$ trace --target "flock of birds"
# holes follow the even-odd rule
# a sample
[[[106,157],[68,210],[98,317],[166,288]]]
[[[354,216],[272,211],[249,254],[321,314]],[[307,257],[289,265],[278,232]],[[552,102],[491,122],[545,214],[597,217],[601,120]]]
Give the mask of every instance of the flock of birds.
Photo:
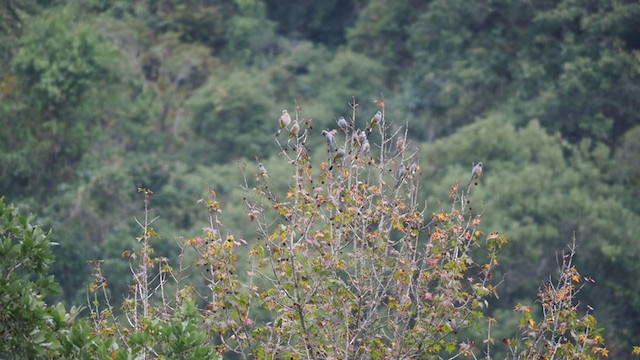
[[[360,152],[364,155],[368,154],[370,150],[370,144],[368,138],[372,131],[382,121],[383,115],[381,111],[377,111],[370,120],[369,124],[365,130],[355,130],[353,134],[353,142],[360,147]],[[285,108],[279,118],[279,126],[275,136],[277,137],[283,129],[288,130],[290,138],[297,138],[301,128],[300,124],[297,120],[293,120]],[[335,137],[336,130],[324,130],[321,132],[327,144],[329,153],[336,153],[332,163],[339,163],[347,154],[345,146],[336,147]],[[407,171],[412,172],[411,167],[417,166],[414,162],[409,169],[401,162],[396,172],[396,184],[395,189],[399,186],[406,175]],[[479,162],[473,166],[467,187],[471,186],[471,182],[481,176],[483,169],[483,163]],[[346,134],[352,127],[344,116],[340,116],[337,122],[339,128]],[[259,175],[263,177],[268,176],[268,172],[262,163],[258,163],[258,168]],[[396,149],[404,149],[404,138],[398,138],[396,145]],[[414,167],[413,172],[416,172]],[[331,170],[332,164],[329,169]]]

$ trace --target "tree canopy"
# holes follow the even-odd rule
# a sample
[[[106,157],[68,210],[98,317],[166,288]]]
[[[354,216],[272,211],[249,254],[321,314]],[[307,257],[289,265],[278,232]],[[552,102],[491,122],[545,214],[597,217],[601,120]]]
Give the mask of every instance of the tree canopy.
[[[248,272],[249,247],[257,243],[255,224],[247,219],[245,179],[259,161],[269,170],[272,192],[286,194],[291,185],[290,150],[293,140],[286,131],[274,138],[284,108],[309,132],[306,144],[314,173],[328,159],[322,130],[338,129],[337,118],[357,119],[359,129],[382,107],[390,135],[406,137],[406,151],[418,151],[414,162],[421,168],[416,196],[427,204],[428,214],[449,212],[451,185],[466,185],[472,166],[482,160],[485,171],[473,188],[472,210],[481,213],[483,227],[509,237],[493,276],[500,279],[499,299],[490,298],[490,316],[507,325],[528,312],[512,313],[514,305],[536,297],[541,280],[558,269],[557,255],[575,235],[575,267],[597,283],[579,292],[580,306],[594,308],[612,357],[628,357],[640,342],[638,259],[640,247],[635,240],[640,220],[640,4],[631,0],[562,1],[384,1],[378,0],[281,3],[269,0],[141,1],[109,0],[11,0],[0,5],[0,196],[41,220],[36,228],[50,228],[55,262],[47,263],[60,286],[60,293],[47,291],[49,301],[61,301],[68,307],[85,304],[93,260],[106,260],[100,267],[111,283],[106,291],[118,308],[134,279],[122,252],[138,246],[139,188],[153,190],[153,209],[161,216],[153,225],[162,240],[153,247],[158,257],[178,262],[181,247],[174,238],[203,236],[199,203],[213,189],[226,210],[219,217],[234,236],[249,243],[238,248],[239,268]],[[372,155],[380,155],[384,140],[374,128],[369,138]],[[33,325],[50,315],[38,298]],[[182,319],[195,319],[199,304],[183,308]],[[393,163],[382,181],[393,182],[400,163]],[[335,136],[339,142],[353,141],[338,131]],[[482,253],[471,253],[478,262],[487,260]],[[496,327],[505,339],[514,335]],[[392,155],[396,143],[387,143]],[[42,277],[45,269],[34,269]]]

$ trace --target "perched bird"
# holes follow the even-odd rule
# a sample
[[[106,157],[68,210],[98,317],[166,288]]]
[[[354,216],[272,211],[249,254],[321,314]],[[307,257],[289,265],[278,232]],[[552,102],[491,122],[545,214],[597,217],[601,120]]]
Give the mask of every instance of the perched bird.
[[[421,169],[420,168],[416,162],[413,162],[409,167],[408,169],[407,176],[409,176],[411,180],[415,184],[417,181],[418,180],[416,176],[417,172]]]
[[[361,144],[359,140],[359,130],[357,130],[353,132],[352,137],[352,143],[354,144],[354,148],[356,146],[362,145]]]
[[[296,121],[295,120],[291,126],[289,133],[291,138],[297,137],[298,134],[300,130],[300,126],[298,122]]]
[[[349,124],[345,118],[343,117],[345,116],[340,116],[338,120],[338,125],[342,131],[346,134],[349,128],[350,128]]]
[[[336,151],[336,147],[333,134],[329,131],[325,130],[323,130],[321,134],[324,136],[327,143],[328,144],[329,152],[333,152]]]
[[[400,154],[404,151],[405,147],[405,142],[404,138],[400,137],[398,137],[396,141],[396,154]]]
[[[481,176],[483,168],[483,166],[482,162],[480,162],[474,166],[472,170],[472,171],[467,187],[470,186],[471,182],[475,179],[479,178]]]
[[[259,163],[258,166],[258,173],[260,177],[269,177],[269,174],[267,170],[262,163]]]
[[[396,175],[396,183],[395,188],[397,189],[400,185],[404,179],[406,175],[406,168],[404,164],[405,163],[401,163],[397,170]]]
[[[341,159],[345,157],[346,155],[346,150],[344,146],[340,146],[337,151],[337,157]]]
[[[414,162],[410,165],[409,170],[409,174],[412,176],[414,176],[418,170],[419,168],[418,164]]]
[[[366,139],[366,135],[361,136],[361,130],[355,130],[353,133],[352,139],[354,146],[361,146],[364,138],[365,139]]]
[[[337,151],[336,155],[333,160],[333,164],[329,167],[329,170],[332,170],[334,164],[338,164],[339,167],[343,166],[342,165],[342,160],[345,158],[346,154],[346,150],[344,146],[340,146]]]
[[[361,148],[361,152],[363,155],[367,155],[370,151],[370,145],[369,141],[365,139],[363,143],[362,144]]]
[[[360,131],[358,135],[358,142],[361,144],[365,143],[363,142],[368,142],[367,135],[365,132],[366,131]]]
[[[310,159],[308,151],[304,143],[301,143],[299,147],[297,149],[297,158],[299,161],[308,162],[309,162]],[[310,162],[309,165],[310,166],[311,166]]]
[[[286,109],[284,109],[279,119],[279,128],[276,134],[276,136],[278,136],[283,128],[284,128],[288,127],[291,122],[291,118]]]
[[[381,111],[377,111],[375,115],[373,116],[367,129],[367,134],[368,136],[371,132],[378,124],[382,119],[382,113]]]

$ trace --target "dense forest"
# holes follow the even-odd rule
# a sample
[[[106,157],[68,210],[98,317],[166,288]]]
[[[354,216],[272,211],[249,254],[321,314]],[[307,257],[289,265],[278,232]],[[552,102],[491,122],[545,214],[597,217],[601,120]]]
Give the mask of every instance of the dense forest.
[[[640,250],[640,32],[640,2],[629,0],[428,0],[277,1],[273,0],[8,0],[0,5],[0,198],[35,216],[35,226],[48,230],[54,258],[48,271],[61,287],[45,301],[86,308],[90,284],[95,284],[97,271],[110,283],[105,291],[118,312],[136,273],[130,267],[131,253],[152,237],[155,255],[171,262],[184,261],[195,272],[196,252],[185,252],[181,244],[208,229],[201,202],[223,206],[219,220],[238,243],[238,274],[249,273],[252,244],[257,243],[256,224],[247,217],[247,178],[253,183],[258,161],[266,167],[272,191],[286,194],[292,179],[289,159],[282,151],[291,140],[287,131],[275,138],[283,108],[305,125],[305,145],[318,172],[327,150],[323,129],[337,129],[340,115],[363,126],[381,108],[390,134],[406,135],[407,150],[414,152],[416,195],[428,215],[450,211],[452,186],[465,187],[474,164],[482,160],[485,171],[472,187],[474,210],[481,212],[483,232],[495,231],[509,238],[497,255],[473,253],[478,262],[493,260],[499,264],[492,274],[499,296],[489,297],[487,315],[496,320],[491,333],[498,343],[515,335],[520,314],[513,312],[517,304],[533,304],[543,282],[563,268],[560,254],[575,236],[575,266],[592,282],[577,295],[580,310],[592,309],[612,358],[629,357],[640,340]],[[370,134],[371,153],[384,154],[384,135]],[[139,234],[145,214],[153,218],[153,229]]]

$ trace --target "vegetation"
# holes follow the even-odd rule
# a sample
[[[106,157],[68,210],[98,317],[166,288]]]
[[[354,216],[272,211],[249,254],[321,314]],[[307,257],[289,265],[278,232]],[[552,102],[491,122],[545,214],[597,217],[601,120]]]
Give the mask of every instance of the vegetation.
[[[2,258],[0,357],[131,357],[202,358],[218,354],[253,357],[276,353],[306,358],[375,356],[384,357],[489,355],[495,358],[553,357],[602,356],[629,357],[640,342],[639,247],[634,240],[640,226],[639,102],[640,92],[640,5],[634,1],[346,1],[282,3],[258,0],[236,1],[13,0],[0,5],[0,170]],[[328,155],[323,130],[338,129],[337,118],[343,116],[361,130],[378,109],[386,123],[370,132],[370,154],[362,153],[362,143],[338,130],[334,137],[346,156]],[[273,140],[283,108],[302,124],[298,136],[289,138],[288,129]],[[465,187],[472,165],[480,160],[486,165],[477,186]],[[258,176],[258,161],[268,169],[269,177]],[[11,203],[40,220],[22,217]],[[401,152],[394,148],[398,137],[406,141]],[[559,254],[571,238],[577,239],[564,255]],[[147,210],[141,213],[140,188]],[[396,186],[400,165],[406,170]]]

